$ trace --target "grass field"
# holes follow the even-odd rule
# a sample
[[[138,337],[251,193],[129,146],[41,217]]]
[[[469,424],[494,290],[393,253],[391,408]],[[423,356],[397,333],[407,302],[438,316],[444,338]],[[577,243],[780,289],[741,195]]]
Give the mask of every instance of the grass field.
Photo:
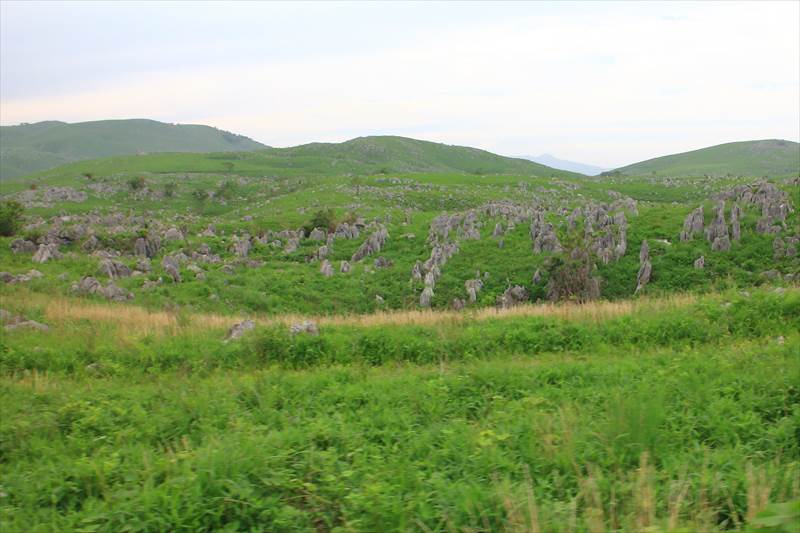
[[[657,300],[521,309],[507,315],[439,316],[428,312],[397,326],[358,317],[320,324],[320,336],[290,336],[285,325],[266,320],[242,340],[223,343],[226,318],[188,315],[170,317],[127,306],[114,315],[112,306],[14,295],[14,311],[49,320],[51,332],[4,335],[0,358],[2,402],[0,517],[6,531],[688,531],[753,530],[772,521],[793,528],[793,510],[776,504],[800,499],[800,292],[792,288],[780,294],[770,290]]]

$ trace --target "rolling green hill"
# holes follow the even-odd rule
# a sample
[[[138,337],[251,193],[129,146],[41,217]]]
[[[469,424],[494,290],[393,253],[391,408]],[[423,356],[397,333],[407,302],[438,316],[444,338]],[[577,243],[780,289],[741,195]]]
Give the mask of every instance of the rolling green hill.
[[[170,124],[143,119],[95,121],[71,124],[55,121],[0,127],[0,178],[4,179],[29,174],[74,161],[125,154],[157,152],[216,152],[258,150],[266,147],[246,137],[203,125]]]
[[[616,169],[605,174],[645,175],[654,173],[660,176],[693,176],[710,175],[721,176],[728,175],[771,176],[769,177],[794,175],[800,173],[800,144],[785,140],[771,139],[728,143],[692,151],[660,157],[640,162]]]
[[[484,175],[510,175],[552,177],[580,177],[580,174],[559,170],[526,160],[501,156],[482,150],[393,136],[373,136],[353,139],[342,143],[314,143],[286,148],[267,148],[262,150],[246,152],[186,153],[166,153],[117,156],[73,163],[40,173],[34,178],[47,180],[90,173],[97,176],[140,172],[155,173],[233,173],[253,176],[358,175],[418,172]]]

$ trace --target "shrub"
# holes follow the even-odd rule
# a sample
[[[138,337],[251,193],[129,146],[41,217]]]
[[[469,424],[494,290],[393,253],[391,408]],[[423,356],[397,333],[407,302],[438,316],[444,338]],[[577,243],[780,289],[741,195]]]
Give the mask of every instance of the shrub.
[[[337,225],[334,211],[329,208],[317,211],[309,222],[304,225],[304,230],[307,236],[315,228],[323,228],[331,232],[335,230]]]
[[[6,202],[0,202],[0,235],[5,236],[13,236],[19,231],[22,225],[22,216],[24,209],[20,203],[15,201],[8,201]]]
[[[136,191],[144,189],[146,182],[144,176],[137,176],[131,178],[128,182],[129,186],[131,190]]]
[[[593,265],[589,254],[584,247],[575,247],[567,257],[554,257],[547,267],[549,274],[549,281],[547,287],[547,298],[552,301],[572,300],[582,302],[597,299],[600,295],[600,282],[598,278],[592,276]]]
[[[173,182],[169,182],[164,184],[163,188],[164,194],[165,197],[170,198],[174,197],[175,193],[177,189],[177,183]]]

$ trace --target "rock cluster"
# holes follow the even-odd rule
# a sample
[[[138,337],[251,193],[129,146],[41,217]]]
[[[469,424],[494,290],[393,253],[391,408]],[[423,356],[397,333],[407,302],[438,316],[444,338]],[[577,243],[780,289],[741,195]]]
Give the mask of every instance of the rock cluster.
[[[36,263],[45,263],[52,259],[58,259],[61,257],[61,253],[59,252],[57,244],[40,244],[37,251],[32,257],[32,261]]]
[[[119,261],[111,259],[104,259],[100,261],[99,270],[101,273],[111,279],[115,279],[132,276],[132,270],[125,264]]]
[[[529,293],[527,289],[519,285],[515,285],[508,288],[497,298],[496,303],[499,308],[504,309],[510,308],[525,302],[529,300]]]
[[[383,226],[380,226],[377,230],[370,235],[354,253],[351,258],[351,262],[355,262],[359,261],[365,257],[375,254],[381,251],[389,236],[387,229]]]
[[[79,283],[72,285],[72,291],[85,294],[99,294],[109,300],[118,301],[124,301],[133,299],[133,294],[129,291],[117,286],[110,280],[105,288],[95,277],[88,276],[82,278]]]
[[[23,274],[14,275],[8,272],[0,272],[0,281],[8,284],[25,283],[30,281],[36,279],[43,277],[43,274],[39,271],[34,269],[30,269],[27,273]]]
[[[696,235],[703,234],[704,228],[704,214],[703,207],[699,206],[687,215],[688,216],[684,219],[683,228],[680,234],[680,241],[685,242],[691,240]]]

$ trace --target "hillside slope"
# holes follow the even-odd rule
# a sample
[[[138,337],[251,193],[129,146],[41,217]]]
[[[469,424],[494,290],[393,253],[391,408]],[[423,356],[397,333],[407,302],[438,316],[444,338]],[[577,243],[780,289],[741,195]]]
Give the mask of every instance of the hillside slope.
[[[96,121],[70,124],[56,121],[0,127],[0,178],[10,178],[43,170],[74,161],[125,154],[157,152],[214,152],[258,150],[266,147],[246,137],[203,125],[170,124],[143,119]]]
[[[771,139],[728,143],[692,151],[655,158],[616,169],[606,174],[646,175],[655,173],[660,176],[690,176],[713,175],[720,176],[728,174],[754,176],[784,176],[800,173],[800,144],[785,140]]]
[[[315,143],[285,148],[271,148],[247,152],[205,153],[167,153],[118,156],[74,163],[49,170],[32,178],[47,179],[80,175],[88,172],[98,176],[142,172],[158,174],[175,172],[188,173],[229,173],[258,176],[268,175],[284,177],[314,175],[338,176],[398,173],[439,173],[483,175],[508,175],[554,177],[581,177],[580,174],[555,169],[530,161],[502,156],[474,148],[455,146],[394,136],[361,137],[340,143]]]

